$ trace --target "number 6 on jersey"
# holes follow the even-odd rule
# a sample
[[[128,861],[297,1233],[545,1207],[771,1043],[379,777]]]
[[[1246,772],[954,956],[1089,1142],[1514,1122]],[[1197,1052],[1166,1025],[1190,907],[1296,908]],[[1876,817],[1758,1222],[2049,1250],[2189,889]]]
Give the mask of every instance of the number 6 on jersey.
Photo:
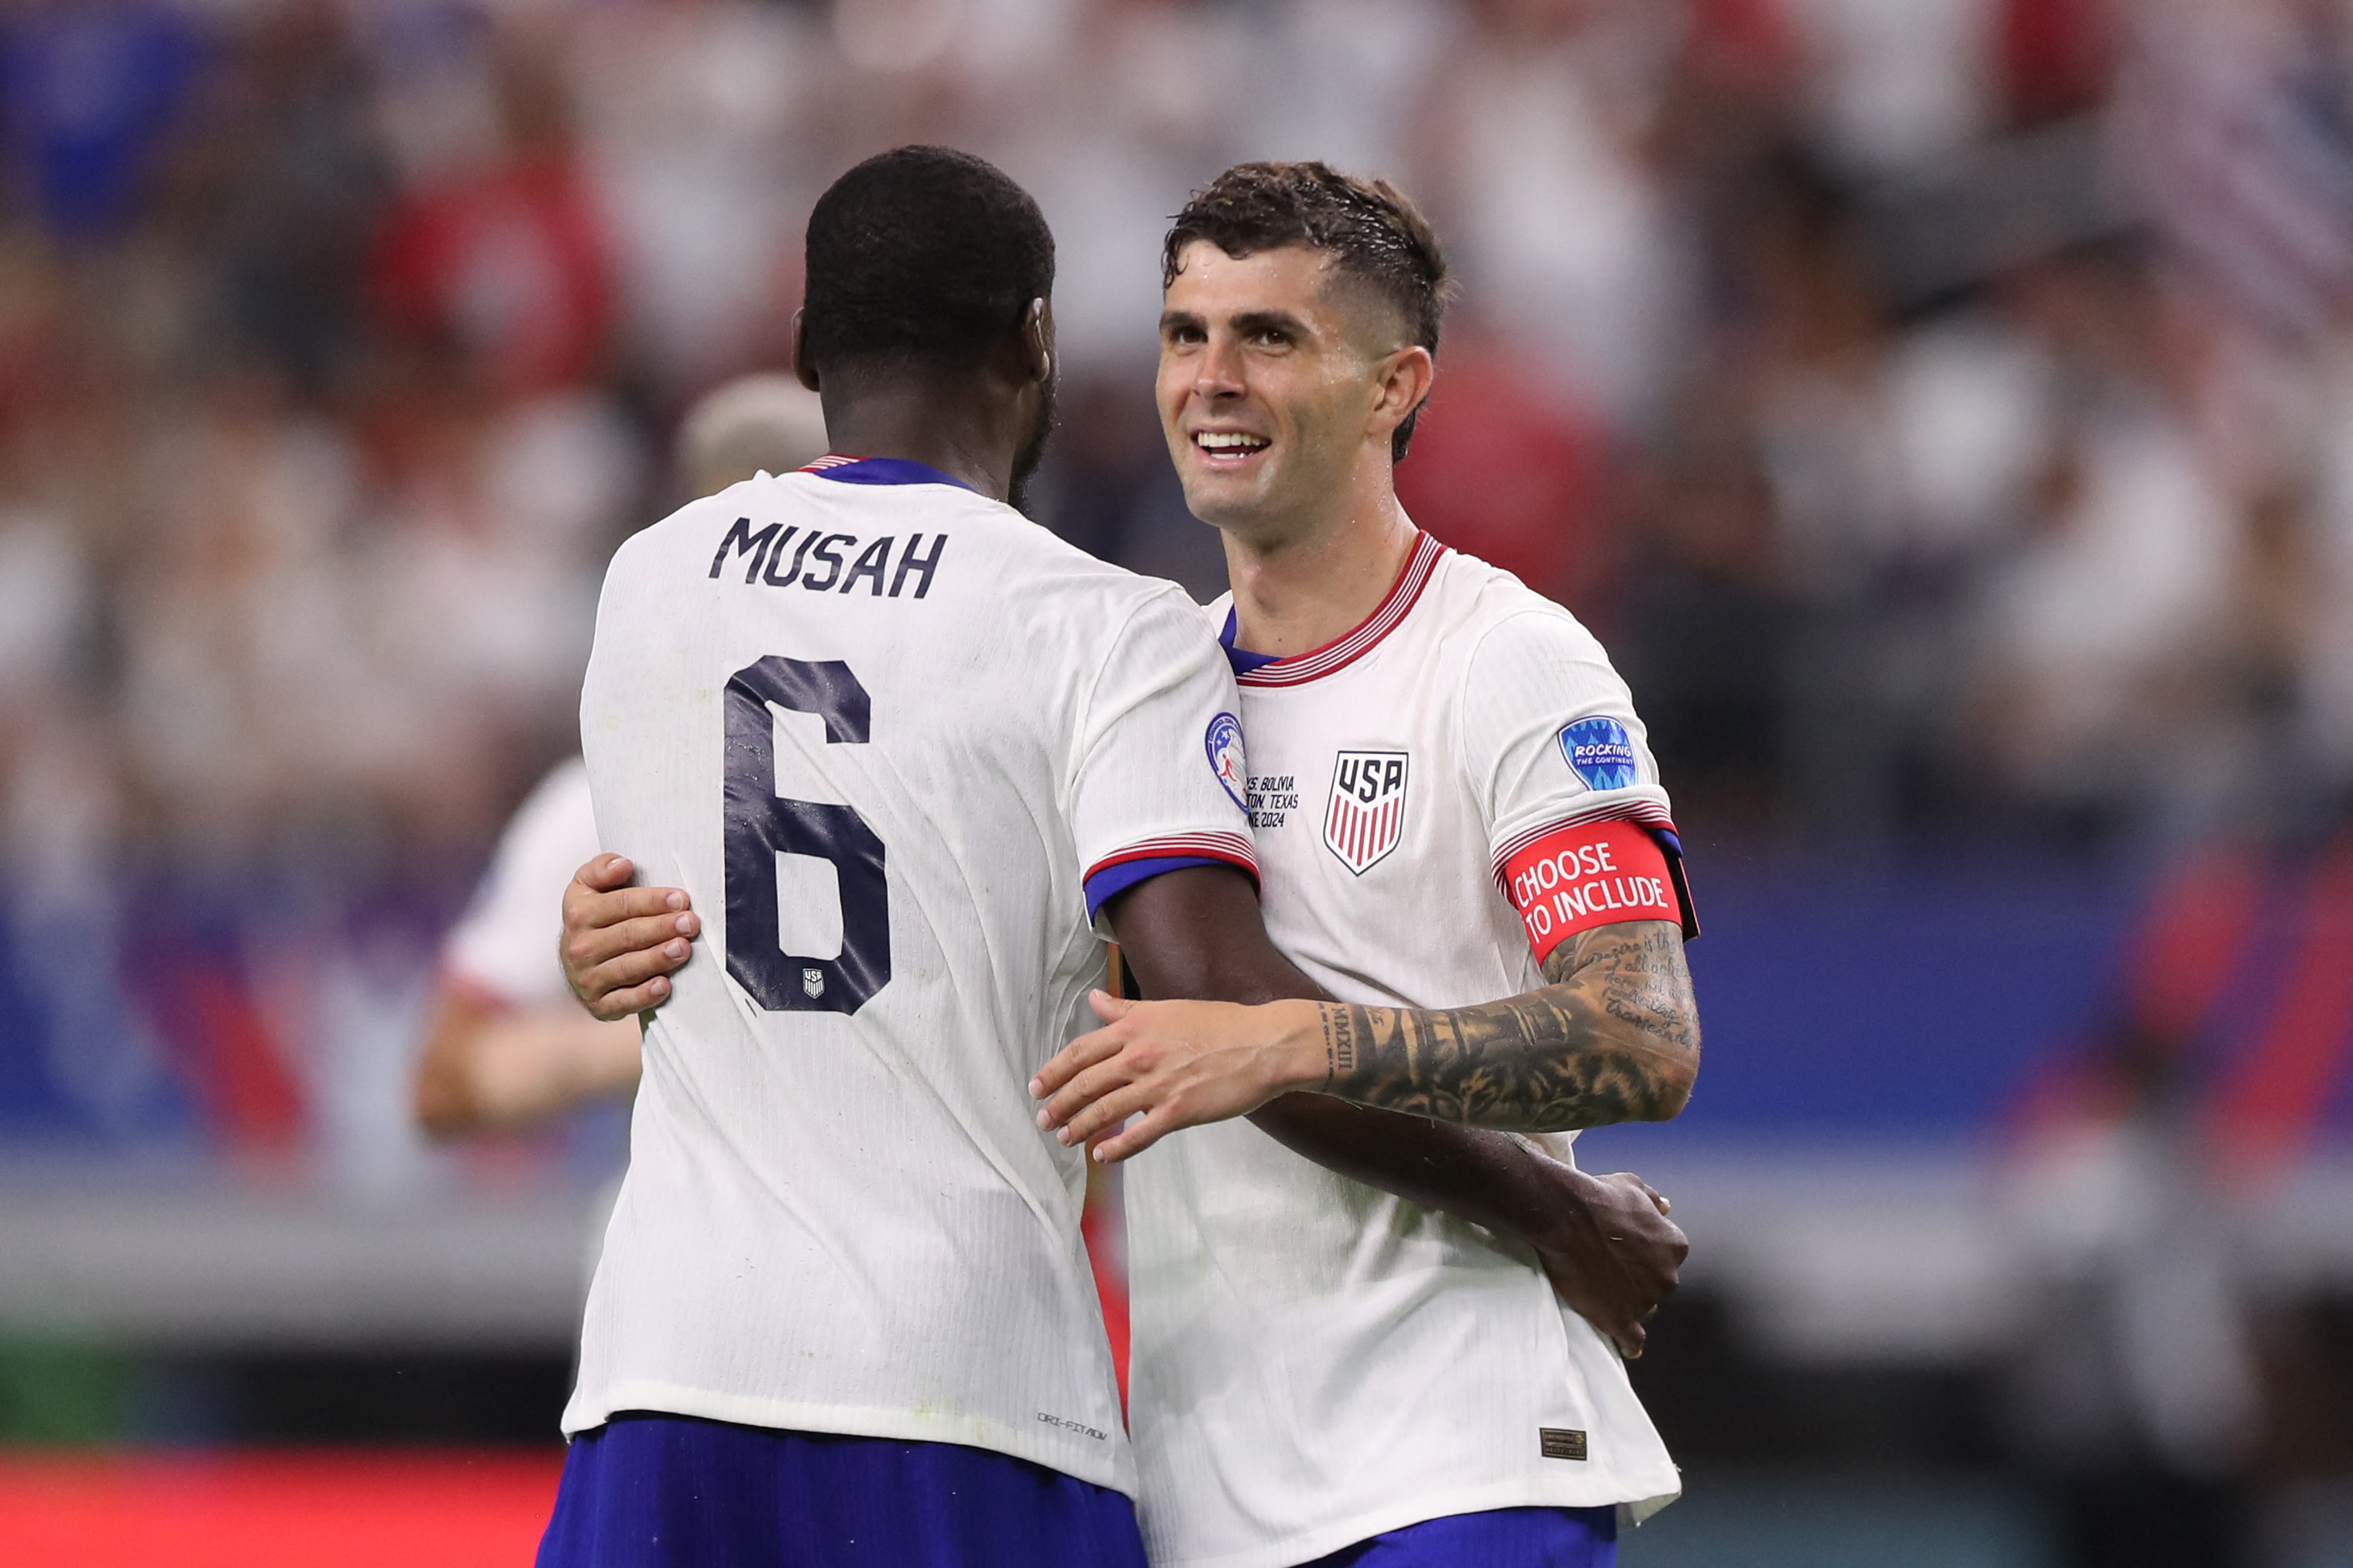
[[[871,711],[868,693],[843,661],[801,661],[770,655],[733,673],[725,686],[724,833],[727,972],[766,1011],[827,1011],[853,1015],[891,979],[890,928],[883,845],[854,807],[780,798],[776,793],[774,706],[822,718],[828,745],[868,742]],[[829,959],[786,953],[781,947],[776,858],[783,853],[831,861],[838,879],[842,936],[839,956]]]

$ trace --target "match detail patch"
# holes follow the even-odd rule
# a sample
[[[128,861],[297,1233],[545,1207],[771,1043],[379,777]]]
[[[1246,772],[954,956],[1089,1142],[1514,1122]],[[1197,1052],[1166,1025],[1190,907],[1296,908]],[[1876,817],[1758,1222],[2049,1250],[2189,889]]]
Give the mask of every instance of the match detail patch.
[[[1242,731],[1239,720],[1230,713],[1220,712],[1212,719],[1204,736],[1208,763],[1219,782],[1239,808],[1247,812],[1247,769]]]
[[[1575,773],[1590,788],[1599,792],[1630,788],[1637,783],[1636,754],[1627,730],[1619,721],[1602,715],[1573,721],[1559,731],[1558,740],[1565,758]]]
[[[1567,937],[1596,926],[1630,921],[1661,920],[1681,924],[1683,916],[1663,852],[1650,835],[1631,821],[1613,820],[1565,826],[1538,838],[1513,854],[1505,862],[1504,880],[1507,896],[1519,917],[1539,964]]]

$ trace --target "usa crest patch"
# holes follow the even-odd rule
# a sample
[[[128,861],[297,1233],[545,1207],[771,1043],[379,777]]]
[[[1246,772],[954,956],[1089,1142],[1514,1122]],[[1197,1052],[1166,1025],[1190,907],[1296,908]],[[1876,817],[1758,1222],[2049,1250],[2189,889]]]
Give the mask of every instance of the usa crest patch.
[[[1209,763],[1219,782],[1238,807],[1247,811],[1247,767],[1241,726],[1236,716],[1222,711],[1214,717],[1206,731],[1205,744]]]
[[[1611,717],[1597,716],[1574,721],[1561,730],[1557,740],[1571,770],[1590,788],[1598,792],[1630,788],[1637,781],[1636,754],[1626,728]]]
[[[1390,853],[1400,840],[1408,777],[1409,754],[1399,752],[1341,751],[1337,755],[1324,834],[1326,847],[1358,877]]]

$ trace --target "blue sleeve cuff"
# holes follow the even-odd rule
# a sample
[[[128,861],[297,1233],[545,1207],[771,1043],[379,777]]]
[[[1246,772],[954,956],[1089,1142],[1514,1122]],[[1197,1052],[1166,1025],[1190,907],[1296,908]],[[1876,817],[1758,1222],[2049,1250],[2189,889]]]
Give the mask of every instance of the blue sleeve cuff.
[[[1117,894],[1155,876],[1170,871],[1195,867],[1230,865],[1229,860],[1204,857],[1167,857],[1129,860],[1103,868],[1086,879],[1084,886],[1090,921],[1096,918],[1103,905]]]

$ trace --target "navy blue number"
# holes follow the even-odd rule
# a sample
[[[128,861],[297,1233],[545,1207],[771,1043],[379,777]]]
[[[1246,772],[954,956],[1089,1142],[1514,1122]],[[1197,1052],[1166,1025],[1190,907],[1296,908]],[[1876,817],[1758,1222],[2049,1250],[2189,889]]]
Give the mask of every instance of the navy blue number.
[[[892,978],[884,846],[853,807],[779,798],[776,794],[771,705],[823,718],[828,743],[864,743],[870,739],[871,704],[867,691],[842,661],[798,661],[771,655],[734,673],[725,687],[724,846],[728,972],[765,1010],[855,1013]],[[830,961],[783,952],[778,925],[776,857],[779,852],[828,859],[837,870],[842,923],[840,954]]]

